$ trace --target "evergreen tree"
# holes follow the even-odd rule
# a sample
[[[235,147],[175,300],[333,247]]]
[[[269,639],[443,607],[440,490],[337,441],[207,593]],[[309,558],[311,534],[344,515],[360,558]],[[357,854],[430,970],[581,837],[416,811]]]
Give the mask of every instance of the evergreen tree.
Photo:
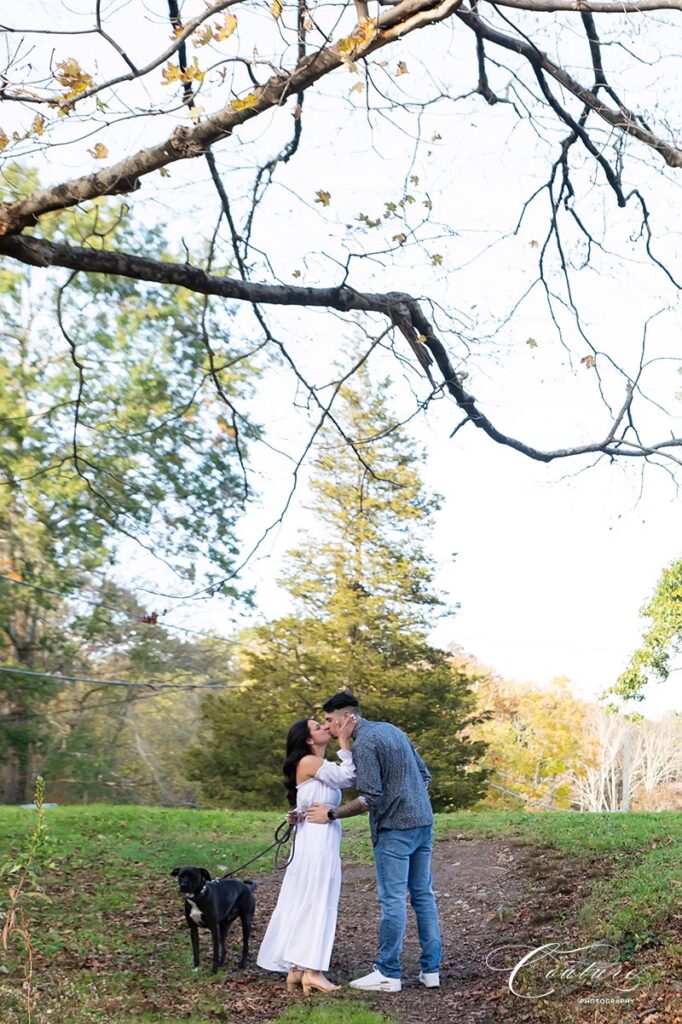
[[[327,431],[317,456],[311,486],[318,535],[291,551],[283,583],[293,598],[297,613],[248,632],[242,654],[242,690],[205,701],[202,709],[208,733],[189,755],[190,774],[201,783],[206,797],[236,806],[262,807],[284,802],[280,775],[285,735],[290,723],[306,714],[314,715],[326,696],[342,688],[352,689],[368,718],[390,721],[407,732],[432,770],[432,799],[438,810],[466,806],[481,797],[487,772],[476,766],[486,744],[470,741],[465,731],[476,720],[470,679],[453,664],[447,653],[428,644],[427,631],[442,600],[433,590],[434,564],[424,545],[440,499],[426,492],[418,470],[424,456],[393,422],[385,398],[390,382],[371,389],[365,376],[361,385],[342,391],[341,423],[352,447]]]

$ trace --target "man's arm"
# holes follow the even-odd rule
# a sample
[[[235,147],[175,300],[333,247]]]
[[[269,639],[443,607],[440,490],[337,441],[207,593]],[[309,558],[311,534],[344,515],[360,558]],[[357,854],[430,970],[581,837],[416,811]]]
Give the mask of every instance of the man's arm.
[[[355,787],[360,797],[363,798],[368,808],[376,807],[380,804],[383,797],[383,785],[380,760],[378,754],[377,744],[373,742],[356,743],[353,754],[356,768],[356,776]]]
[[[383,793],[380,764],[375,743],[356,743],[353,753],[356,769],[356,778],[355,787],[359,794],[357,798],[334,809],[334,819],[349,817],[368,812],[374,806],[380,803]],[[328,805],[314,804],[307,809],[307,821],[324,825],[328,820]]]
[[[358,815],[367,812],[369,808],[365,800],[361,796],[338,807],[333,810],[334,820]],[[329,805],[323,804],[313,804],[307,809],[306,816],[308,822],[319,824],[326,824],[330,820],[328,815]]]
[[[410,743],[417,763],[418,769],[427,787],[429,786],[432,779],[431,773],[422,759],[412,744]]]

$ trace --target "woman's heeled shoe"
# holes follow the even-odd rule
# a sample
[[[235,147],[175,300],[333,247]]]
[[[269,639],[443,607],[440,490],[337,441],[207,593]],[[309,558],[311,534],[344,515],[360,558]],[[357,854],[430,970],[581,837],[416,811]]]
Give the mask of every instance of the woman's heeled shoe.
[[[340,989],[340,985],[334,985],[327,980],[329,979],[324,979],[327,984],[322,984],[315,979],[308,977],[306,971],[303,975],[301,982],[303,990],[303,994],[307,996],[313,991],[319,991],[325,993],[334,992]]]
[[[286,980],[286,986],[287,992],[294,992],[302,983],[303,971],[298,969],[293,969],[289,971]]]

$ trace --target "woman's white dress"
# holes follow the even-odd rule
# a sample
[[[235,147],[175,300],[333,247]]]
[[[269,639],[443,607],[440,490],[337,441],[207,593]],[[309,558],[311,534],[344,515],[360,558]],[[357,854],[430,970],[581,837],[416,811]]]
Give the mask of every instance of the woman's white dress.
[[[341,825],[336,820],[322,825],[306,822],[296,827],[296,842],[294,859],[285,872],[277,904],[269,923],[257,957],[257,964],[266,970],[288,972],[293,966],[323,971],[329,967],[335,934],[341,883],[341,862],[340,857]],[[341,750],[338,755],[342,764],[325,761],[314,777],[297,786],[297,810],[302,811],[314,803],[323,803],[335,808],[341,801],[341,790],[352,785],[355,779],[355,769],[350,751]]]

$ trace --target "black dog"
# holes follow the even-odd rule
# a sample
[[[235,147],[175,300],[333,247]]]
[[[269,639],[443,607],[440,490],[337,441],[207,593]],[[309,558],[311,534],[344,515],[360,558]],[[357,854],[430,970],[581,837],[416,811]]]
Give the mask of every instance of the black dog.
[[[210,929],[213,941],[213,953],[212,974],[216,973],[225,960],[225,940],[229,926],[237,917],[241,918],[243,945],[239,965],[242,969],[247,962],[249,938],[255,906],[254,893],[258,883],[251,881],[242,882],[234,879],[224,878],[213,880],[206,869],[192,866],[175,867],[170,876],[178,878],[179,889],[185,897],[185,916],[190,929],[195,969],[200,966],[198,925]]]

